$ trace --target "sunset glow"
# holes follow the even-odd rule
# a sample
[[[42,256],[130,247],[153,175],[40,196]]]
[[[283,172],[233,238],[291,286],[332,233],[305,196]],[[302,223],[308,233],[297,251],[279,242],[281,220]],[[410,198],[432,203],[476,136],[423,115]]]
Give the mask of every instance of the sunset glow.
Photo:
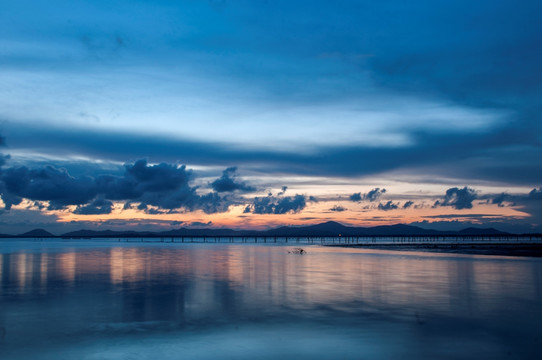
[[[354,226],[409,224],[442,230],[483,227],[518,233],[542,231],[542,190],[540,98],[542,79],[538,46],[541,32],[538,3],[484,2],[473,8],[463,1],[442,4],[390,2],[380,3],[318,1],[313,3],[212,1],[194,2],[121,2],[109,4],[84,1],[73,4],[54,2],[54,16],[48,16],[51,4],[31,1],[32,15],[16,2],[4,4],[0,20],[0,76],[1,162],[0,185],[2,234],[18,234],[38,227],[57,234],[80,229],[111,230],[164,230],[182,227],[203,228],[265,229],[285,225],[308,225],[331,220]]]

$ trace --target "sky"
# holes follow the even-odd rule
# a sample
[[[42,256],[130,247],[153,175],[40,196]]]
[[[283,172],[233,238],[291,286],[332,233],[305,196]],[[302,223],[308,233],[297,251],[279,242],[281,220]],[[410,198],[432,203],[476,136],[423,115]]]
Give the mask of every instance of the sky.
[[[0,233],[20,233],[37,227],[60,233],[76,229],[161,230],[182,227],[263,229],[286,225],[304,225],[333,220],[352,226],[373,226],[399,223],[449,231],[474,226],[517,232],[542,232],[542,29],[540,1],[340,1],[221,0],[195,1],[0,1],[0,153]]]

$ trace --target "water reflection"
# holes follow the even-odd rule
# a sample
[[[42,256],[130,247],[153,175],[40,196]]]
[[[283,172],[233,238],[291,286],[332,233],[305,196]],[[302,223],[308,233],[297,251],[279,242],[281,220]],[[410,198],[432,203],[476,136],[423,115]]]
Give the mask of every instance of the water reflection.
[[[479,341],[475,345],[493,356],[538,354],[537,342],[541,340],[542,263],[537,259],[461,256],[444,256],[436,254],[397,253],[311,247],[307,255],[288,254],[288,248],[280,246],[206,244],[140,247],[106,247],[90,249],[68,249],[58,252],[6,252],[0,255],[0,327],[8,329],[0,351],[8,351],[20,358],[29,337],[38,345],[62,347],[67,336],[71,342],[137,334],[163,334],[222,330],[228,332],[241,326],[277,326],[281,329],[302,326],[300,332],[307,334],[320,328],[325,333],[343,331],[351,336],[373,336],[374,344],[388,344],[390,330],[404,353],[428,358],[443,355],[450,346],[440,344],[445,340]],[[430,339],[432,345],[418,343]],[[361,345],[346,341],[353,348]]]

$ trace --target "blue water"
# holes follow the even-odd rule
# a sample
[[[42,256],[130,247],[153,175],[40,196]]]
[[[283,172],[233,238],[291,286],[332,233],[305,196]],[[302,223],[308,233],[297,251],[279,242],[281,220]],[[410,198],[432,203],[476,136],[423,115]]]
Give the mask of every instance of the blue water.
[[[306,255],[290,253],[295,246],[254,244],[211,244],[121,243],[110,241],[30,241],[0,240],[0,359],[398,359],[542,359],[542,260],[527,258],[385,251],[305,246]]]

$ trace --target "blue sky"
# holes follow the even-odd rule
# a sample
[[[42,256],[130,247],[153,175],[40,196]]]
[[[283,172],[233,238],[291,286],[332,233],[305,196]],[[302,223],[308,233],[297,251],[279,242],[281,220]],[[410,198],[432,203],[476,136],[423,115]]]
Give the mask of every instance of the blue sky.
[[[55,230],[70,226],[107,226],[120,219],[135,218],[156,227],[174,224],[209,223],[213,226],[268,226],[334,219],[350,224],[371,225],[385,217],[389,223],[431,223],[435,226],[493,226],[516,231],[534,231],[542,226],[542,209],[539,193],[542,182],[541,156],[542,26],[538,18],[542,5],[536,1],[439,1],[380,1],[212,1],[37,1],[3,2],[0,17],[0,120],[7,158],[2,174],[2,197],[5,207],[0,223],[7,232],[40,225]],[[177,182],[172,191],[131,184],[143,191],[114,196],[96,183],[102,175],[137,182],[125,171],[144,159],[148,173],[155,173],[161,163],[174,172],[183,164],[190,173],[189,180]],[[90,195],[56,205],[58,182],[64,176]],[[448,189],[473,189],[472,207],[445,206]],[[218,192],[210,185],[232,166],[237,169],[229,174],[254,192],[234,186],[231,191]],[[389,189],[378,202],[347,202],[352,193],[367,193],[376,187]],[[14,187],[25,168],[29,184],[44,177],[39,193],[29,188]],[[198,197],[164,206],[163,199],[177,197],[183,188]],[[274,214],[256,212],[264,199]],[[452,191],[455,201],[464,193]],[[402,209],[409,200],[415,205]]]

